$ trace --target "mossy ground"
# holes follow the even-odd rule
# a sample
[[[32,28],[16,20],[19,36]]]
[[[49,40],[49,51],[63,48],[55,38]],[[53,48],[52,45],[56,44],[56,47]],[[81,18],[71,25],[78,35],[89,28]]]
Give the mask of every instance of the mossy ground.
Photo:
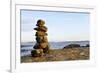
[[[44,62],[57,61],[64,61],[77,60],[89,60],[89,48],[84,47],[86,48],[84,48],[80,47],[78,48],[74,48],[60,49],[51,49],[49,53],[45,54],[41,57],[32,57],[31,55],[23,56],[21,58],[21,63],[26,63],[39,62]]]

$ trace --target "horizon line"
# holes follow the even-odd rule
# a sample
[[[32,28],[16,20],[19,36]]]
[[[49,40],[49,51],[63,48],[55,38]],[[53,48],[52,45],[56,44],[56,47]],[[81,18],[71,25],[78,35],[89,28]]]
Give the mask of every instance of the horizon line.
[[[69,40],[67,41],[47,41],[50,42],[72,42],[70,41],[74,42],[74,40],[72,41],[73,40]],[[35,41],[21,41],[21,43],[26,42],[37,42]],[[79,41],[91,41],[89,40],[76,40]]]

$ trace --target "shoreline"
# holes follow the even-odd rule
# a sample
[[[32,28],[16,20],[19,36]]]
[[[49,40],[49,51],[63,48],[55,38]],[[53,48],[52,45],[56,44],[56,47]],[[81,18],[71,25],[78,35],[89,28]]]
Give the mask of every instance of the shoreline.
[[[44,62],[57,61],[66,61],[79,60],[89,60],[89,56],[90,58],[89,54],[90,56],[89,47],[82,47],[84,48],[80,47],[76,48],[78,47],[74,48],[70,48],[58,49],[52,49],[51,48],[50,53],[46,54],[42,57],[32,57],[31,55],[21,56],[21,63],[26,63],[39,62]]]

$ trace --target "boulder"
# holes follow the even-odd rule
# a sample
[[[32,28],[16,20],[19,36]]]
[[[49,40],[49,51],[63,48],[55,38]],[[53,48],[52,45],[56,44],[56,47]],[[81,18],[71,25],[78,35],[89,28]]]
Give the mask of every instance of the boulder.
[[[48,43],[39,43],[40,47],[44,49],[45,48],[48,46]]]
[[[33,48],[36,49],[42,49],[49,48],[49,47],[48,43],[36,43]]]
[[[36,43],[33,48],[36,49],[40,49],[41,48],[39,44],[37,43]]]
[[[36,26],[44,26],[45,23],[46,22],[40,19],[39,21],[38,19]]]
[[[39,27],[41,26],[34,28],[34,30],[47,32],[47,28],[48,27],[44,26]]]
[[[49,44],[45,47],[47,48],[43,48],[43,52],[45,53],[49,53],[50,44],[49,46]]]
[[[36,39],[37,43],[39,43],[43,42],[43,36],[37,36]]]
[[[44,36],[42,40],[42,42],[46,43],[47,42],[48,44],[48,40],[46,36]]]
[[[39,57],[44,55],[43,50],[44,49],[35,49],[37,50],[32,50],[31,53],[32,56],[35,57]]]
[[[71,48],[80,47],[80,44],[70,44],[66,46],[62,49],[68,48]]]
[[[35,35],[36,36],[46,36],[48,34],[42,31],[37,31]]]
[[[36,39],[37,43],[44,43],[48,42],[48,40],[46,36],[37,36]]]

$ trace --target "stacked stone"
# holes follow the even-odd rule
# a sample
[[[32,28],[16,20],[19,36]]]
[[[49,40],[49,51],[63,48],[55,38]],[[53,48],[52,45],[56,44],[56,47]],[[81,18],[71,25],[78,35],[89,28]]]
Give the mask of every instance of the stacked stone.
[[[36,39],[36,43],[33,48],[36,49],[31,52],[32,56],[34,55],[33,52],[34,51],[36,51],[37,54],[37,52],[42,53],[39,55],[43,55],[43,53],[47,53],[49,50],[49,45],[47,37],[47,32],[46,34],[47,30],[47,27],[43,25],[45,25],[45,21],[41,20],[38,20],[36,25],[37,27],[33,29],[36,30],[36,35],[35,33]],[[36,55],[36,54],[35,53],[35,55]]]

